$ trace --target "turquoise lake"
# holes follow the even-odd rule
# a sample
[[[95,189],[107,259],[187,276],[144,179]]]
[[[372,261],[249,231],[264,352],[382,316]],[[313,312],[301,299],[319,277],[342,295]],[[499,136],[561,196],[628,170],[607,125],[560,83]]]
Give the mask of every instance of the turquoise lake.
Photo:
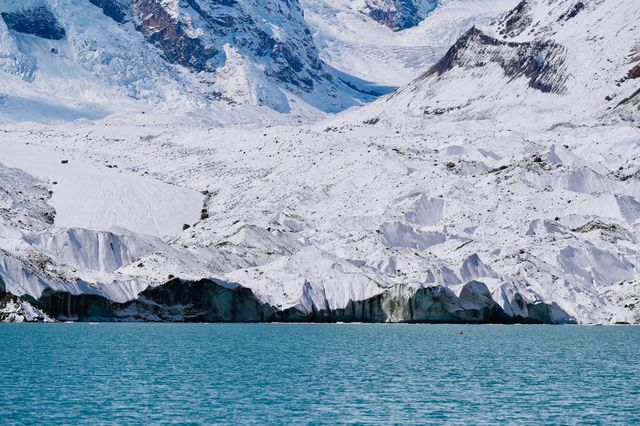
[[[6,424],[308,424],[358,423],[459,424],[640,424],[640,327],[525,326],[305,324],[102,324],[0,324],[0,422]]]

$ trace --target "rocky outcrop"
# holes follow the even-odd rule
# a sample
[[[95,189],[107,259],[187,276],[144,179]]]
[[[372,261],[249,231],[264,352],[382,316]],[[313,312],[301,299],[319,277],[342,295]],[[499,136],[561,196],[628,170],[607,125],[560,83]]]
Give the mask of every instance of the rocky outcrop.
[[[51,10],[43,5],[37,5],[32,8],[10,12],[0,12],[0,15],[9,29],[21,33],[34,35],[45,39],[58,40],[65,38],[65,31],[51,11]]]
[[[178,64],[196,71],[212,71],[215,67],[209,62],[220,54],[218,50],[204,44],[201,39],[188,33],[184,25],[166,11],[157,0],[135,0],[135,9],[138,19],[135,28],[142,33],[147,41],[158,48],[165,60],[174,64]]]
[[[418,15],[416,5],[410,0],[380,1],[374,1],[368,0],[366,6],[368,15],[376,21],[396,31],[405,29],[417,26],[421,20]]]
[[[423,1],[417,0],[367,0],[365,6],[364,12],[373,19],[381,24],[386,26],[395,31],[399,31],[417,26],[425,18],[427,11],[433,10],[438,2],[434,0]]]
[[[0,323],[13,322],[47,322],[52,321],[51,318],[35,306],[32,299],[19,297],[6,292],[4,282],[0,276]]]
[[[562,14],[558,20],[559,21],[567,21],[575,17],[585,8],[585,4],[581,1],[579,1],[572,6],[571,6],[569,10]]]
[[[506,38],[507,37],[514,37],[523,33],[533,21],[529,13],[531,6],[529,0],[522,0],[512,10],[505,14],[499,22],[498,21],[499,34]]]
[[[489,64],[495,64],[502,68],[506,76],[512,79],[523,77],[527,79],[530,87],[545,93],[563,93],[565,89],[565,82],[567,78],[564,71],[564,59],[565,49],[552,41],[537,40],[523,43],[501,41],[487,35],[478,29],[472,28],[452,46],[443,58],[423,75],[422,79],[436,75],[440,76],[457,67],[464,69],[484,68]]]

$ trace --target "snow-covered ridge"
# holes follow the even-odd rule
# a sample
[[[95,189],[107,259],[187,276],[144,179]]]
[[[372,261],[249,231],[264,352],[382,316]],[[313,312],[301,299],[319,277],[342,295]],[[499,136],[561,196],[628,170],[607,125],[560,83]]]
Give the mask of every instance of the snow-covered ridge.
[[[366,1],[336,0],[301,0],[301,5],[305,12],[305,19],[311,30],[322,59],[333,67],[348,74],[386,86],[398,87],[406,84],[417,77],[441,58],[450,46],[473,25],[482,26],[490,23],[515,4],[515,0],[497,0],[489,2],[482,0],[449,0],[437,2],[437,7],[433,10],[434,1],[411,1],[418,7],[420,19],[414,21],[419,23],[412,28],[396,31],[381,24],[366,15]],[[387,9],[393,6],[393,2],[382,1]]]
[[[633,119],[633,106],[637,106],[637,80],[632,79],[635,47],[638,42],[635,23],[640,13],[632,2],[624,0],[612,2],[589,2],[574,10],[576,2],[560,0],[547,3],[533,0],[523,0],[490,26],[471,29],[454,44],[440,61],[419,78],[383,101],[365,110],[384,110],[379,118],[387,115],[393,118],[399,114],[421,117],[425,114],[460,113],[463,117],[473,115],[477,117],[492,115],[499,117],[510,109],[524,107],[538,109],[557,108],[557,113],[565,116],[567,122],[587,120],[595,116],[623,115],[625,119]],[[531,92],[532,89],[552,94],[548,96]]]
[[[466,68],[470,71],[475,67],[485,68],[491,63],[497,64],[502,70],[505,76],[513,80],[523,77],[527,78],[529,87],[547,93],[561,93],[565,91],[564,83],[567,78],[564,74],[564,56],[565,52],[563,47],[551,41],[544,42],[537,40],[525,43],[511,42],[504,42],[488,36],[481,31],[474,27],[458,40],[442,59],[423,75],[419,81],[435,75],[440,76],[445,73],[451,71],[456,67]]]

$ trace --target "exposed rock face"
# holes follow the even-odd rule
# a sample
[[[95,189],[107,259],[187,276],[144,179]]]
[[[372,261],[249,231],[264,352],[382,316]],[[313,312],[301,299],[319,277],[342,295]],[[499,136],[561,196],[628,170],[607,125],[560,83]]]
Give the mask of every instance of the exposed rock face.
[[[196,71],[212,71],[213,67],[210,61],[221,53],[214,48],[205,46],[202,40],[188,33],[184,25],[171,15],[155,0],[136,0],[135,5],[135,10],[138,20],[135,28],[144,35],[148,42],[158,47],[165,59],[172,63],[181,65]]]
[[[581,1],[578,1],[577,3],[572,6],[569,10],[560,16],[559,21],[567,21],[575,17],[585,8],[585,4]]]
[[[640,43],[637,43],[631,50],[629,57],[632,66],[629,70],[626,75],[621,81],[623,82],[626,80],[633,80],[640,79]],[[636,106],[640,112],[640,88],[636,89],[629,95],[625,97],[617,104],[616,108],[626,104],[631,104]]]
[[[473,28],[458,40],[439,63],[416,80],[385,99],[384,110],[393,110],[396,115],[402,109],[415,118],[442,114],[466,116],[472,114],[483,117],[495,113],[495,105],[500,105],[504,112],[511,107],[546,103],[543,99],[562,99],[570,106],[591,102],[589,107],[576,107],[576,113],[588,115],[597,109],[600,116],[623,114],[625,119],[636,121],[640,100],[635,82],[640,71],[636,68],[640,57],[637,36],[633,31],[614,31],[611,22],[636,22],[638,11],[622,0],[620,5],[609,2],[590,2],[574,0],[521,0],[483,32]],[[377,115],[371,114],[366,120],[385,120],[385,112],[381,107]],[[542,97],[528,89],[562,96]],[[594,56],[593,52],[603,52]]]
[[[104,14],[119,23],[123,23],[127,21],[130,3],[128,3],[128,0],[88,0],[93,4],[98,7],[102,9]]]
[[[285,83],[287,87],[310,92],[318,81],[332,79],[325,70],[304,20],[303,13],[297,0],[282,2],[272,1],[261,4],[245,1],[206,2],[201,0],[188,0],[180,2],[174,11],[158,0],[133,0],[136,27],[148,41],[157,47],[167,61],[187,67],[195,71],[211,71],[224,64],[227,58],[224,52],[224,45],[232,47],[244,55],[259,58],[265,65],[265,73],[278,82]],[[274,31],[279,24],[283,25]]]
[[[371,18],[395,31],[399,31],[417,26],[425,17],[426,11],[431,10],[436,7],[436,1],[405,0],[366,0],[365,11]]]
[[[382,24],[396,31],[417,26],[420,21],[415,4],[410,0],[398,0],[394,1],[379,2],[367,1],[368,13],[370,17]]]
[[[435,75],[441,76],[456,67],[466,69],[481,68],[486,67],[488,63],[496,64],[503,69],[505,75],[513,79],[524,77],[528,79],[530,87],[546,93],[563,93],[565,89],[564,85],[567,78],[564,72],[564,58],[565,48],[551,41],[545,41],[539,40],[521,43],[500,41],[485,34],[474,27],[458,40],[442,59],[423,75],[423,79]]]
[[[505,37],[514,37],[523,33],[532,22],[532,17],[527,13],[530,11],[531,7],[528,0],[522,0],[518,5],[504,16],[499,23],[499,33]]]
[[[45,39],[58,40],[65,38],[65,31],[59,23],[51,11],[43,5],[37,5],[32,8],[13,12],[0,12],[0,14],[9,29],[17,32],[34,35]]]
[[[640,89],[638,89],[638,90],[634,92],[629,96],[620,101],[616,106],[616,108],[621,106],[624,105],[631,103],[637,104],[639,109],[640,109]]]
[[[514,302],[520,304],[518,310],[526,315],[509,316],[493,298],[485,284],[477,281],[471,281],[464,286],[459,296],[447,287],[439,286],[417,289],[397,288],[365,300],[352,302],[345,308],[332,310],[325,307],[312,306],[310,313],[295,308],[279,311],[257,299],[251,290],[241,287],[229,287],[209,280],[189,281],[174,279],[161,286],[144,290],[136,300],[125,303],[116,303],[101,296],[88,294],[74,295],[62,292],[45,292],[36,304],[52,317],[58,320],[200,322],[268,322],[272,321],[295,322],[403,322],[430,323],[570,323],[574,320],[558,307],[540,303],[536,304],[526,303],[521,297]]]

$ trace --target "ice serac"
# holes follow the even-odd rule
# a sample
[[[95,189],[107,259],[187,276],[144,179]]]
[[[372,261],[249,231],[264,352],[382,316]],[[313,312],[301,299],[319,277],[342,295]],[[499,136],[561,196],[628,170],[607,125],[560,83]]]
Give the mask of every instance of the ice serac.
[[[249,289],[209,280],[185,281],[174,279],[160,286],[143,291],[136,299],[128,302],[118,303],[102,296],[85,294],[73,295],[66,292],[47,291],[38,299],[37,304],[54,318],[83,321],[92,320],[127,321],[199,322],[259,322],[271,319],[274,311],[271,307],[260,302]]]
[[[189,281],[174,279],[164,284],[144,291],[134,300],[123,303],[114,302],[102,296],[83,294],[73,295],[66,292],[45,291],[34,304],[42,312],[57,320],[94,321],[148,321],[173,322],[351,322],[476,323],[571,323],[576,321],[556,306],[542,304],[525,304],[528,316],[508,315],[492,297],[485,284],[475,281],[469,282],[463,287],[459,297],[449,289],[441,286],[416,289],[398,287],[368,299],[350,302],[345,308],[334,309],[326,308],[307,311],[294,308],[279,310],[260,301],[249,289],[230,283],[207,280]]]
[[[510,12],[516,1],[505,7],[505,18],[483,25],[469,21],[462,35],[429,73],[388,98],[310,126],[300,124],[295,113],[284,126],[230,126],[218,109],[199,110],[203,104],[180,104],[185,113],[118,114],[99,121],[80,120],[58,125],[2,125],[3,160],[42,178],[0,165],[0,272],[6,291],[57,319],[145,321],[338,321],[610,323],[640,323],[640,144],[636,69],[638,61],[640,2],[628,0],[589,2],[539,0]],[[271,74],[272,59],[231,40],[198,70],[168,60],[163,51],[135,28],[138,18],[131,7],[130,21],[122,25],[87,0],[72,3],[91,19],[87,25],[53,0],[48,4],[67,32],[65,40],[50,40],[0,27],[2,67],[18,70],[16,50],[38,61],[31,83],[18,72],[5,74],[7,95],[0,99],[4,119],[20,106],[44,103],[29,90],[49,84],[56,89],[55,101],[108,81],[142,99],[195,99],[208,84],[229,83],[228,92],[278,100],[284,112],[295,93],[317,95],[300,87],[289,90]],[[218,47],[206,34],[215,27],[204,22],[194,4],[215,13],[210,3],[165,0],[159,3],[175,25],[205,48]],[[175,222],[153,237],[141,235],[148,228],[114,229],[133,215],[152,219],[166,209]],[[368,28],[407,41],[448,9],[444,5],[416,29],[395,33],[358,14]],[[218,16],[257,12],[271,3],[236,2],[220,5]],[[190,203],[172,195],[166,205],[152,190],[174,194],[166,185],[198,194]],[[273,39],[288,39],[257,19],[233,34],[248,34],[254,23]],[[99,224],[78,229],[80,207],[89,217],[100,216]],[[68,190],[91,186],[84,207]],[[126,215],[104,214],[124,198]],[[192,93],[185,97],[171,97],[180,87]],[[209,73],[218,60],[225,64]],[[28,119],[39,110],[29,107]],[[500,33],[508,20],[511,30]]]
[[[224,48],[225,44],[247,57],[254,58],[264,64],[267,76],[295,91],[311,92],[318,84],[324,84],[332,79],[319,58],[318,53],[305,23],[303,14],[297,0],[288,1],[270,0],[266,2],[239,1],[210,2],[199,0],[189,0],[185,2],[162,2],[158,0],[133,0],[138,30],[142,32],[147,40],[161,50],[166,59],[197,71],[211,71],[226,63]]]

